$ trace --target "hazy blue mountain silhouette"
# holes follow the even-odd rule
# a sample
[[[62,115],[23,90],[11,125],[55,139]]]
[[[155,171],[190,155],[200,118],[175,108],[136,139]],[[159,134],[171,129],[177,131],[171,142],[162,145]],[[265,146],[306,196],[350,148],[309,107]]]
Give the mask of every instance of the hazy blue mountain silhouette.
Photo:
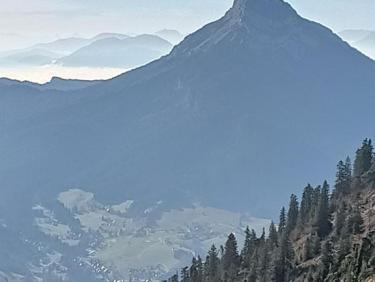
[[[5,92],[0,95],[2,116],[1,125],[5,135],[0,136],[1,172],[3,193],[0,200],[2,207],[10,204],[9,198],[22,204],[26,212],[29,208],[26,203],[51,197],[66,187],[81,187],[94,192],[101,201],[121,199],[163,200],[178,205],[183,201],[207,203],[222,207],[249,211],[258,216],[274,216],[274,206],[286,202],[289,193],[300,190],[308,178],[314,184],[320,183],[332,169],[339,158],[345,158],[344,152],[353,151],[359,136],[365,137],[373,134],[372,119],[375,96],[375,63],[350,46],[324,26],[301,18],[289,5],[280,0],[236,0],[233,7],[223,18],[206,26],[189,36],[168,55],[152,63],[120,76],[85,89],[61,95],[46,92],[14,94]],[[12,210],[11,216],[20,213]]]
[[[163,55],[167,54],[172,48],[172,44],[158,36],[157,35],[141,35],[122,39],[115,37],[111,37],[97,40],[90,44],[59,60],[59,63],[69,66],[111,67],[134,68],[145,64],[159,58]]]

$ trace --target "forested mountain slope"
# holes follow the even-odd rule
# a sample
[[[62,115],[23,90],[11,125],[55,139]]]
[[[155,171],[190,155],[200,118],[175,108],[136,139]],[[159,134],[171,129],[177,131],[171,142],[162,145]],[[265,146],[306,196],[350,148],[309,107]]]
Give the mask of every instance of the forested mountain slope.
[[[213,245],[204,262],[200,257],[193,259],[193,264],[181,270],[181,282],[201,282],[205,281],[214,282],[244,281],[248,282],[265,281],[274,281],[278,282],[295,281],[305,282],[324,281],[328,282],[341,281],[345,282],[364,281],[373,281],[375,277],[375,159],[371,140],[366,139],[357,151],[353,169],[349,157],[345,162],[339,161],[337,168],[336,180],[332,194],[326,181],[320,186],[314,188],[309,184],[304,190],[300,202],[295,195],[291,195],[288,209],[281,208],[279,226],[271,223],[267,237],[264,233],[259,238],[253,230],[245,229],[246,239],[241,252],[239,252],[235,235],[230,233],[226,244],[218,249]],[[178,281],[178,274],[168,281]]]

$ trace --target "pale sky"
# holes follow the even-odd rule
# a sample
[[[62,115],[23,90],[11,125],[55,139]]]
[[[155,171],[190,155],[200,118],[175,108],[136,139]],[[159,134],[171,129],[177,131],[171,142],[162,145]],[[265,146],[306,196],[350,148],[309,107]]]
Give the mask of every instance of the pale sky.
[[[222,16],[227,9],[232,5],[232,0],[123,0],[0,0],[0,44],[6,45],[14,41],[20,43],[27,41],[43,41],[70,36],[91,36],[101,32],[141,33],[154,31],[165,28],[177,29],[184,33],[192,32],[204,24]],[[375,29],[375,0],[288,0],[298,11],[302,16],[318,21],[337,31],[349,28]]]

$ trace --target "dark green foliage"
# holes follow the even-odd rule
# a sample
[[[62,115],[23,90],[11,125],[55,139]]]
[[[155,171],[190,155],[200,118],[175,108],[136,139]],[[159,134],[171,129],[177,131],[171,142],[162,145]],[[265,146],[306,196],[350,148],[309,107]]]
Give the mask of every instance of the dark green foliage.
[[[302,227],[311,220],[311,216],[313,212],[313,206],[314,190],[310,184],[308,184],[305,188],[302,197],[300,210],[299,215],[299,221],[300,227]]]
[[[319,206],[321,198],[321,186],[318,186],[313,190],[312,199],[311,213],[310,216],[312,221],[316,219]]]
[[[291,243],[289,238],[286,232],[284,232],[280,241],[280,246],[276,262],[275,263],[275,281],[277,282],[281,282],[288,281],[289,274],[290,268],[291,270],[292,264],[293,252]]]
[[[354,165],[354,177],[359,178],[371,168],[372,164],[373,152],[373,148],[371,139],[365,139],[363,142],[361,147],[357,150]]]
[[[250,231],[249,227],[247,227],[245,231],[245,240],[243,249],[241,254],[244,268],[245,267],[250,267],[250,265],[253,255],[256,245],[256,241],[257,239],[255,231],[253,230]]]
[[[289,233],[294,230],[297,224],[299,210],[299,206],[298,202],[297,197],[296,195],[292,194],[290,198],[287,220],[286,231]]]
[[[362,215],[369,214],[361,211],[363,203],[368,204],[361,195],[371,190],[361,184],[355,183],[351,170],[350,159],[338,164],[334,193],[330,196],[328,184],[325,180],[324,185],[313,188],[310,184],[304,189],[300,205],[298,203],[296,195],[291,195],[288,212],[283,207],[280,212],[278,231],[273,221],[269,227],[268,238],[264,230],[259,238],[251,228],[246,227],[244,245],[240,256],[237,247],[237,241],[234,234],[229,235],[224,247],[220,246],[220,252],[212,245],[204,263],[200,258],[194,258],[190,267],[182,269],[181,278],[183,282],[263,282],[310,281],[334,282],[339,281],[363,281],[375,272],[375,231],[369,232],[368,226],[364,226]],[[366,162],[360,159],[369,159],[365,156],[372,155],[372,148],[371,141],[365,140],[361,149],[357,152],[356,165],[357,172],[366,168]],[[177,282],[179,278],[175,275],[167,282]],[[362,172],[361,178],[365,179]],[[372,168],[370,166],[367,175]]]
[[[226,242],[222,259],[222,267],[224,275],[224,280],[231,281],[235,278],[237,274],[237,270],[240,265],[240,257],[238,253],[237,241],[235,236],[232,232],[228,237],[228,238]]]
[[[259,279],[262,282],[266,282],[270,281],[272,275],[270,271],[272,265],[271,256],[271,251],[274,247],[275,245],[272,246],[273,242],[272,244],[269,240],[268,242],[266,242],[263,248],[261,253],[260,258]]]
[[[330,214],[329,201],[329,186],[327,182],[325,181],[322,188],[319,201],[318,210],[316,214],[316,220],[317,232],[319,237],[323,238],[329,234],[331,230]]]
[[[337,168],[336,178],[335,187],[335,193],[337,193],[337,196],[341,195],[345,195],[349,193],[350,192],[352,176],[352,168],[351,161],[349,157],[348,156],[345,162],[341,161],[338,163]]]
[[[284,231],[286,227],[286,223],[287,221],[286,216],[286,212],[285,207],[282,207],[281,212],[280,210],[279,223],[278,230],[279,234],[282,234]]]
[[[269,228],[269,237],[270,245],[271,249],[278,246],[278,234],[276,228],[276,227],[273,221],[272,221]]]
[[[220,274],[220,268],[219,270],[220,264],[220,260],[218,256],[218,252],[214,244],[212,246],[208,254],[205,264],[205,273],[206,281],[210,282],[214,282],[218,281]]]
[[[375,159],[373,159],[372,165],[367,173],[363,177],[367,184],[368,184],[373,188],[375,188]]]

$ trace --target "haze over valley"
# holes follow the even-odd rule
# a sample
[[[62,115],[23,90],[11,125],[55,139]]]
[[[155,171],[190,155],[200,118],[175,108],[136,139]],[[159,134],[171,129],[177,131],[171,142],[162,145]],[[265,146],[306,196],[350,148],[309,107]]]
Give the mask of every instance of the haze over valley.
[[[371,138],[374,138],[373,118],[375,99],[375,62],[372,58],[372,26],[364,17],[350,29],[334,15],[330,23],[335,31],[318,22],[306,18],[300,11],[309,11],[309,2],[288,3],[282,0],[236,0],[225,9],[215,1],[183,3],[176,15],[174,4],[161,1],[159,5],[173,14],[180,31],[162,28],[167,25],[162,7],[154,16],[146,9],[144,23],[151,26],[155,18],[160,31],[127,33],[109,31],[91,36],[76,36],[47,41],[38,41],[20,48],[3,50],[0,55],[0,209],[0,281],[165,281],[178,282],[174,274],[182,269],[183,282],[304,281],[361,281],[375,275],[375,226],[374,219],[375,158]],[[139,23],[139,7],[159,8],[147,1],[140,1],[137,7],[127,1],[110,0],[111,5],[98,1],[73,3],[69,0],[57,3],[33,0],[35,8],[21,7],[23,16],[38,15],[48,23],[54,23],[67,33],[58,15],[71,15],[71,23],[80,22],[76,29],[89,28],[76,13],[86,19],[96,16],[103,21],[103,27],[114,26],[111,19],[128,20],[116,17],[118,10],[132,14],[133,24]],[[329,21],[324,8],[320,13],[322,21]],[[51,13],[57,17],[53,22],[44,18]],[[191,18],[194,6],[196,15],[187,25],[186,18]],[[337,2],[333,1],[327,9],[336,9]],[[218,8],[205,12],[201,6]],[[96,31],[97,21],[90,21]],[[195,266],[200,275],[194,276]],[[10,11],[14,2],[8,1]],[[15,12],[10,22],[18,17]]]

